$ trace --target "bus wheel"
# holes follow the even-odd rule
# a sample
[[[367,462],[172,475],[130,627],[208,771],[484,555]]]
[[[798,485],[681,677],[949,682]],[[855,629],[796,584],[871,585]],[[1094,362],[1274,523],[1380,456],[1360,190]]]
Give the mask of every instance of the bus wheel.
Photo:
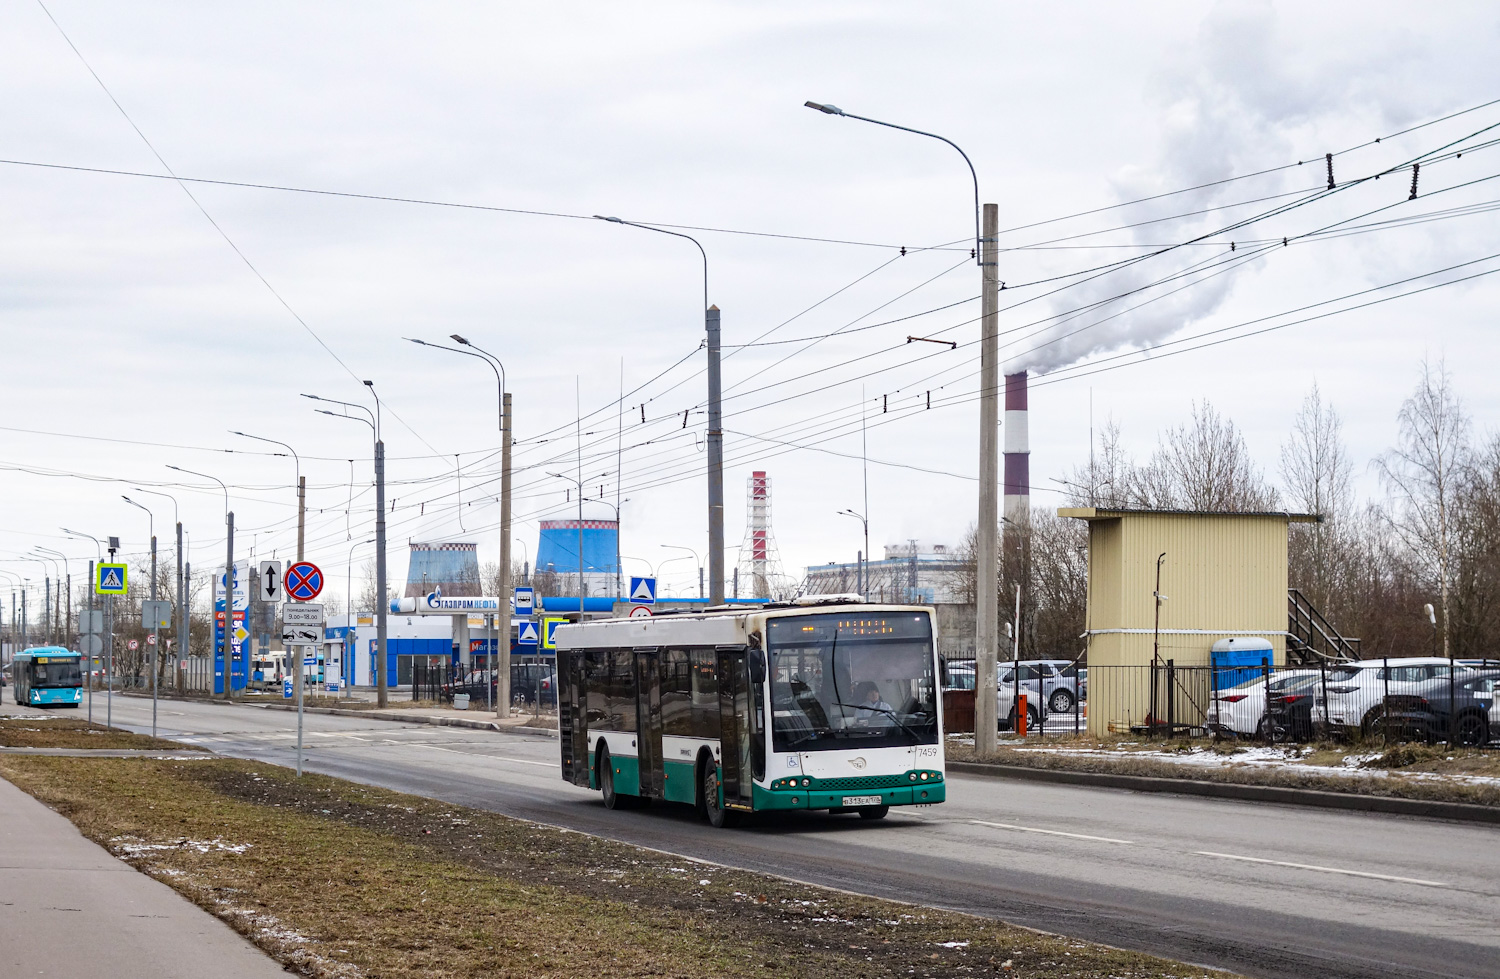
[[[596,763],[599,768],[598,780],[602,791],[603,801],[606,808],[613,810],[623,808],[620,797],[617,793],[614,785],[612,761],[607,747],[603,746],[596,754]]]
[[[890,806],[884,805],[870,807],[862,807],[857,810],[861,818],[867,820],[879,820],[885,818],[888,814]]]
[[[733,826],[738,815],[720,806],[717,766],[705,763],[702,784],[702,793],[705,815],[712,826],[716,828],[724,828]]]

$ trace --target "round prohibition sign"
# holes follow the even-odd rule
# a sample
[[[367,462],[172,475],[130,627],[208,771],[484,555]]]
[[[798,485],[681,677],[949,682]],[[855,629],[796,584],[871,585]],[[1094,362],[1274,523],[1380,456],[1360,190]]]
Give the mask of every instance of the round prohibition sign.
[[[310,601],[319,595],[324,585],[322,572],[316,565],[306,561],[301,561],[292,564],[286,571],[284,577],[284,586],[288,596],[298,601]]]

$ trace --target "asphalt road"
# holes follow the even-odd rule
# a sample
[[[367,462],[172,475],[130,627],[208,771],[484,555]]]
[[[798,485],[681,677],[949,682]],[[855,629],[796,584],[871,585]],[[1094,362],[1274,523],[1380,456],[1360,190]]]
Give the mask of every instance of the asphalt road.
[[[704,859],[875,895],[952,909],[1262,977],[1500,977],[1500,834],[1492,827],[1394,816],[953,776],[945,805],[894,812],[880,824],[816,813],[787,814],[742,830],[714,831],[684,806],[610,813],[596,794],[561,782],[554,739],[308,714],[306,763],[309,770],[528,818]],[[161,732],[229,755],[292,764],[296,715],[256,708],[162,702]],[[150,702],[116,699],[115,722],[149,730]]]

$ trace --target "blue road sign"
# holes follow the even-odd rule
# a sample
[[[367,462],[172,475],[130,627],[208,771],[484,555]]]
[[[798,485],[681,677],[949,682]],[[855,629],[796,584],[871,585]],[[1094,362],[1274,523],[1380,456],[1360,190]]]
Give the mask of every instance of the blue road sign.
[[[513,610],[519,614],[529,614],[535,610],[535,593],[533,587],[515,587],[514,592]]]
[[[289,699],[293,698],[293,687],[294,683],[292,677],[286,677],[283,681],[282,694],[284,698]]]
[[[125,595],[127,590],[127,577],[128,569],[125,564],[108,564],[100,563],[96,568],[95,593],[106,595]]]
[[[560,625],[566,624],[568,620],[562,617],[543,618],[542,648],[549,650],[556,650],[555,630]]]
[[[655,603],[657,591],[657,579],[653,577],[638,577],[632,576],[630,580],[629,599],[632,603],[642,605],[650,605]]]
[[[539,634],[537,624],[533,622],[524,622],[519,626],[517,644],[524,646],[535,646],[539,644]]]

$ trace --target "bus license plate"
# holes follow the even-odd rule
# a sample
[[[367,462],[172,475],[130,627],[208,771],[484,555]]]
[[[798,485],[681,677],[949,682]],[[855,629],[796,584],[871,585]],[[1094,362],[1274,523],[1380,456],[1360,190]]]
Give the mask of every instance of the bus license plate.
[[[866,795],[864,796],[846,796],[842,798],[842,807],[850,807],[878,806],[882,804],[882,797],[878,795]]]

